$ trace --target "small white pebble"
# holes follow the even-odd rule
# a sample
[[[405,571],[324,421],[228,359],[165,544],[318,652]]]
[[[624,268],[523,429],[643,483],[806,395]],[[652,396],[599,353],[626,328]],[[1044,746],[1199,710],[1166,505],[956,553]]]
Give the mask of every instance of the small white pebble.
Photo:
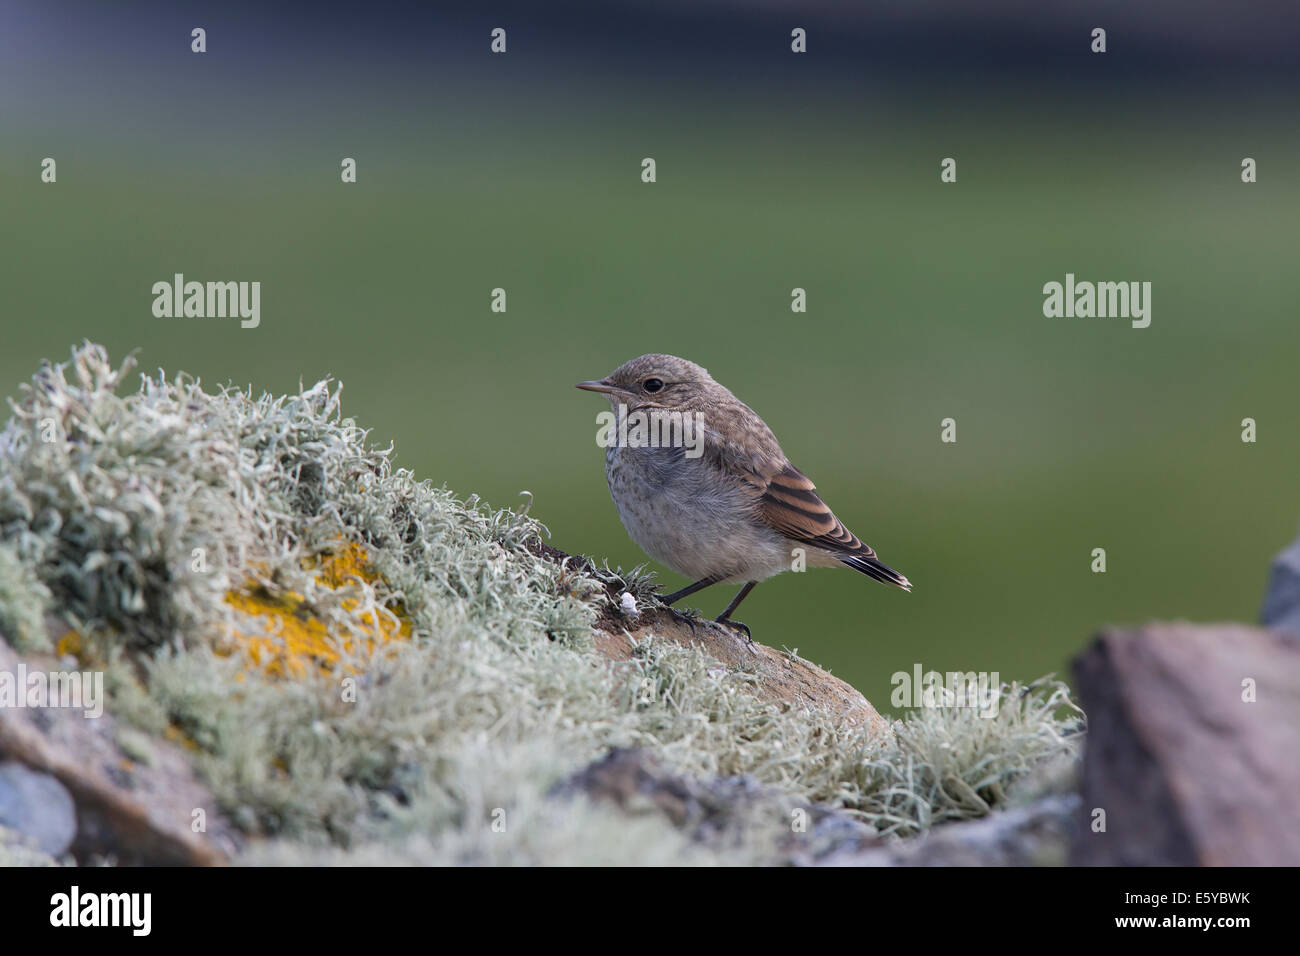
[[[626,616],[637,616],[639,613],[636,601],[634,597],[630,592],[624,591],[621,596],[619,608],[620,612]]]
[[[709,676],[715,679],[720,679],[726,676],[727,672],[727,668],[723,667],[714,667],[707,670]]]

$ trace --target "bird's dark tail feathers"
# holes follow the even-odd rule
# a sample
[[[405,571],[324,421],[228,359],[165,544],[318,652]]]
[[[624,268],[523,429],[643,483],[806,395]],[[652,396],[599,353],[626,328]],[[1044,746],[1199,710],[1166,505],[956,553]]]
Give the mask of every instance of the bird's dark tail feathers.
[[[841,559],[844,564],[882,583],[898,587],[903,590],[911,592],[911,585],[907,578],[874,558],[857,555],[852,555]]]

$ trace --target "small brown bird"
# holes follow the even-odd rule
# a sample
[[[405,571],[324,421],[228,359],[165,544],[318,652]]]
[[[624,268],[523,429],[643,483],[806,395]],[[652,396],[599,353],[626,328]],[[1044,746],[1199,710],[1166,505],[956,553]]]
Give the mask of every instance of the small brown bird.
[[[908,579],[879,561],[874,551],[850,532],[816,493],[814,483],[790,463],[763,419],[693,362],[667,354],[647,354],[626,363],[601,380],[577,383],[578,388],[606,394],[618,423],[606,442],[606,470],[610,492],[628,534],[651,557],[695,581],[662,599],[667,606],[717,582],[746,582],[716,622],[735,625],[749,635],[749,627],[729,617],[759,581],[795,567],[801,554],[806,566],[848,566],[883,583],[910,590]],[[680,422],[676,441],[647,446],[647,436],[669,434],[668,424]],[[636,428],[648,419],[658,419],[661,430]]]

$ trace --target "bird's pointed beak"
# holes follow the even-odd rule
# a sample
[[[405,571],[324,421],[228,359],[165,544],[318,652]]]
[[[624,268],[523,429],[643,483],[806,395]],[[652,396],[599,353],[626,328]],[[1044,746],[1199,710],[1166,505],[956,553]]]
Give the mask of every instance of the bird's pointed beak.
[[[602,380],[579,382],[575,387],[579,389],[609,394],[615,393],[619,390]]]

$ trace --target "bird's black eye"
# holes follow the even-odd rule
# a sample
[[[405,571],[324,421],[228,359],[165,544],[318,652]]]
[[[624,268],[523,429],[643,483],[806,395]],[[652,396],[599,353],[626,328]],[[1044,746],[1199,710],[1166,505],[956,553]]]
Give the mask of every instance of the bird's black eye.
[[[649,378],[643,383],[644,389],[648,392],[652,393],[660,391],[664,387],[664,383],[662,380],[655,378]]]

